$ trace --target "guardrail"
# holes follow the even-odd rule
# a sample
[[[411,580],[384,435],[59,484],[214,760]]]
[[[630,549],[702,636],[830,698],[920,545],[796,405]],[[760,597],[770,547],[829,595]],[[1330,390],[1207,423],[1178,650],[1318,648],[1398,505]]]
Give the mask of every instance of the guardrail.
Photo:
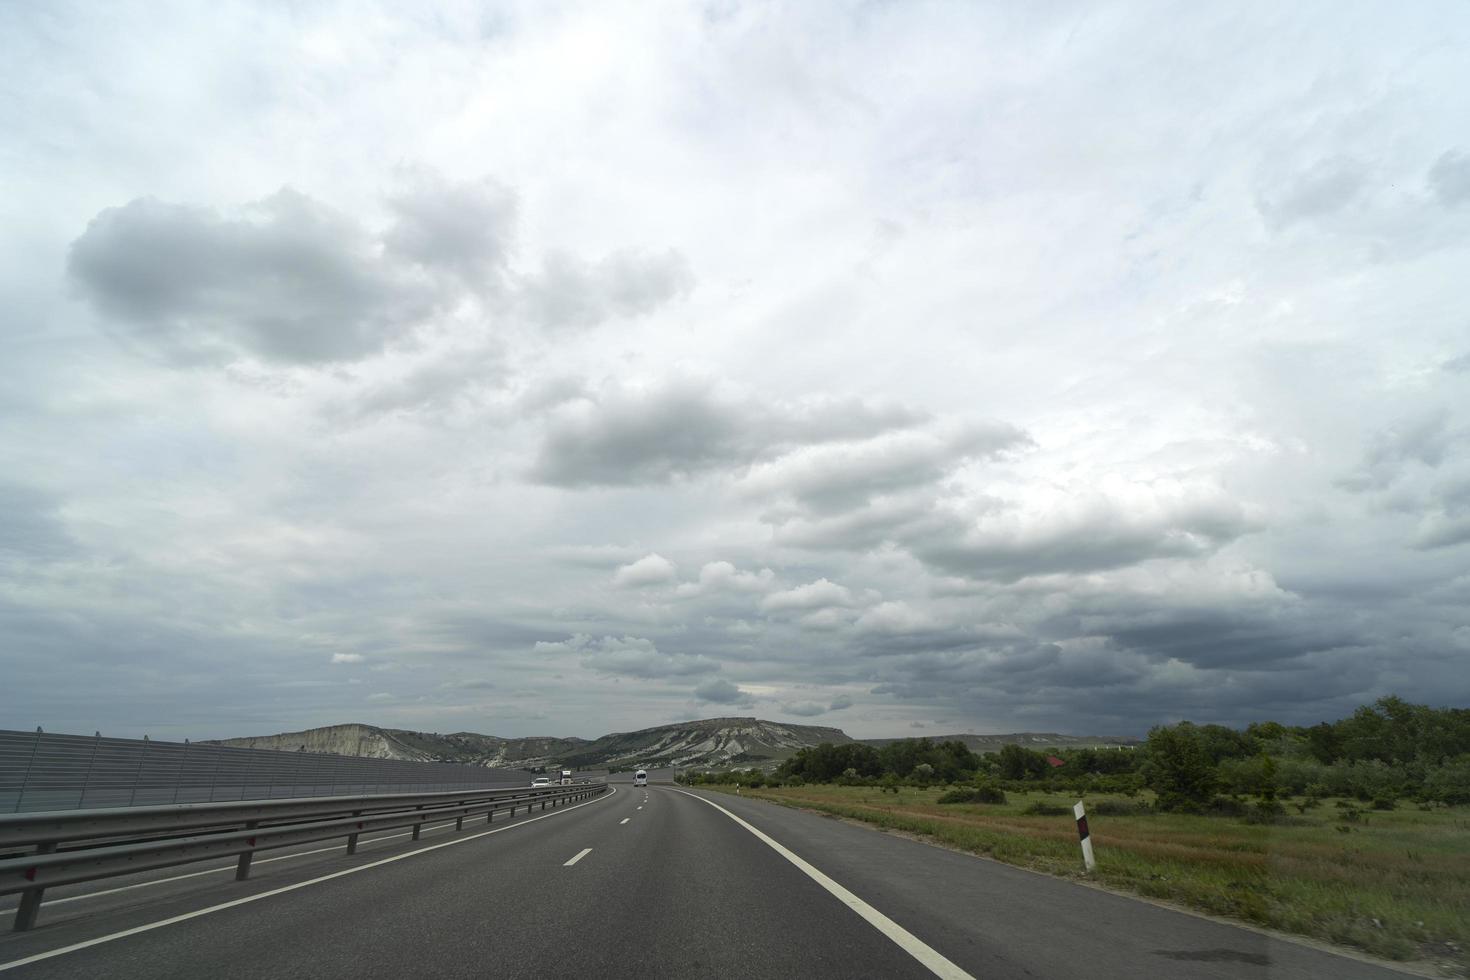
[[[237,855],[236,880],[247,880],[256,852],[316,841],[346,838],[346,855],[355,854],[360,833],[409,827],[416,841],[425,823],[454,819],[456,830],[462,830],[465,818],[485,815],[487,823],[503,810],[559,807],[606,792],[606,783],[576,783],[549,787],[385,795],[61,811],[0,816],[0,852],[32,846],[31,853],[0,858],[0,894],[21,893],[13,929],[23,931],[34,927],[45,888]]]

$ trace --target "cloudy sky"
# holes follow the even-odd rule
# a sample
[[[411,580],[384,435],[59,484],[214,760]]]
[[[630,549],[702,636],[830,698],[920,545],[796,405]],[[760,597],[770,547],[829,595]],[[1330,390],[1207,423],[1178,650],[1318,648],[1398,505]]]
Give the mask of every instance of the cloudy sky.
[[[595,736],[688,718],[735,714],[839,726],[857,736],[1029,730],[1139,734],[1162,720],[1316,722],[1389,691],[1436,704],[1470,705],[1470,12],[1463,4],[648,4],[75,4],[51,0],[0,5],[0,728],[200,738],[354,721],[438,731]]]

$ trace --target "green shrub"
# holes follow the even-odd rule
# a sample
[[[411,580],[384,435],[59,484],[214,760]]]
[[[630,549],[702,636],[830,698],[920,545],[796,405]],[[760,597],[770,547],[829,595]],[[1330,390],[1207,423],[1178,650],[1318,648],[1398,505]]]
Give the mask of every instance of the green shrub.
[[[1070,815],[1072,812],[1071,808],[1042,801],[1030,803],[1023,811],[1025,815],[1048,816],[1057,816]]]
[[[1250,811],[1246,804],[1238,800],[1224,796],[1215,796],[1204,810],[1208,814],[1217,816],[1240,817],[1246,816]]]
[[[1087,808],[1088,814],[1103,816],[1151,816],[1157,813],[1147,802],[1129,802],[1114,800],[1103,800],[1093,804],[1088,804]]]
[[[1146,785],[1157,793],[1157,807],[1164,811],[1197,812],[1211,799],[1217,784],[1217,777],[1205,730],[1186,722],[1171,726],[1158,726],[1150,731],[1146,745],[1146,759],[1142,772]],[[1212,729],[1218,726],[1205,726]]]
[[[1372,804],[1373,809],[1384,811],[1393,811],[1396,807],[1396,801],[1392,797],[1384,796],[1380,796],[1373,799]]]
[[[1470,755],[1462,755],[1430,771],[1425,780],[1424,795],[1430,799],[1451,806],[1470,804]]]
[[[1007,802],[1007,797],[1003,790],[991,785],[982,785],[973,787],[960,787],[950,790],[939,797],[937,802],[941,804],[970,803],[1003,804]]]

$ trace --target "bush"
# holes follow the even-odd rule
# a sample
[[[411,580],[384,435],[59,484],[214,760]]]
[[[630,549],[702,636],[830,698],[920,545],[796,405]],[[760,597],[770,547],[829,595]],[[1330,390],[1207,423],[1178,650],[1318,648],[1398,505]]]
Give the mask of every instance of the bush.
[[[1396,807],[1396,800],[1391,797],[1385,796],[1380,796],[1373,799],[1372,804],[1373,809],[1383,811],[1393,811]]]
[[[1215,796],[1203,810],[1208,813],[1216,816],[1245,817],[1250,811],[1246,804],[1233,798],[1222,796]]]
[[[1176,725],[1156,727],[1150,731],[1146,747],[1147,757],[1143,771],[1145,783],[1157,793],[1157,808],[1167,811],[1199,812],[1212,797],[1216,784],[1216,771],[1201,730],[1186,721]]]
[[[941,804],[971,803],[1002,804],[1007,802],[1006,793],[997,787],[986,785],[972,787],[961,787],[950,790],[939,797],[937,802]]]
[[[1110,816],[1151,816],[1157,813],[1147,802],[1129,802],[1114,800],[1101,800],[1094,804],[1088,804],[1087,809],[1089,815]]]
[[[1048,816],[1056,816],[1071,815],[1073,811],[1068,807],[1043,801],[1037,801],[1027,806],[1023,812],[1025,815]]]
[[[988,784],[982,784],[977,786],[972,790],[976,802],[995,804],[1003,804],[1008,801],[1005,792],[998,787]]]
[[[1470,755],[1463,755],[1431,771],[1425,780],[1424,795],[1430,799],[1451,806],[1470,804]]]
[[[785,785],[789,787],[799,788],[805,785],[804,779],[800,776],[795,775],[788,777],[785,781]]]

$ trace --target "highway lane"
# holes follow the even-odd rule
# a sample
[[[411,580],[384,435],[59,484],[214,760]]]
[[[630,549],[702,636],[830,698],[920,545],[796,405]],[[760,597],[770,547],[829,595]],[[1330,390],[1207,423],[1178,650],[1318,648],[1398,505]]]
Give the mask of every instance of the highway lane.
[[[277,863],[247,884],[204,879],[169,886],[167,895],[140,889],[122,906],[44,915],[42,929],[0,939],[0,963],[259,893],[267,897],[24,966],[5,977],[385,977],[418,976],[471,977],[929,977],[935,975],[911,954],[760,839],[709,804],[674,788],[620,786],[614,795],[475,838],[473,828],[419,845],[385,842],[381,854],[353,859],[365,870],[270,894],[345,869],[340,853]],[[783,844],[931,949],[976,978],[1069,976],[1134,977],[1144,973],[1187,978],[1385,978],[1397,973],[1250,932],[821,817],[719,794],[701,794]],[[400,854],[414,855],[376,866],[371,863]]]
[[[359,868],[364,875],[375,874],[374,865],[418,852],[435,853],[444,843],[467,842],[450,846],[475,846],[474,841],[499,838],[504,833],[518,833],[545,820],[572,815],[578,807],[612,800],[616,791],[584,803],[527,814],[523,808],[514,819],[500,813],[488,826],[483,819],[467,820],[463,831],[455,832],[453,821],[425,828],[420,842],[413,842],[408,831],[390,831],[362,838],[357,856],[345,856],[345,841],[330,841],[267,852],[256,859],[248,882],[234,882],[232,862],[212,861],[48,890],[38,928],[26,933],[0,932],[0,968],[18,959],[154,923],[216,905],[246,899],[311,880]],[[14,910],[15,898],[10,896],[9,907]]]
[[[1396,969],[1318,949],[1262,932],[1189,914],[820,815],[719,793],[694,791],[782,841],[978,978],[1085,976],[1105,979],[1154,975],[1185,980],[1386,980],[1406,975]]]
[[[658,799],[640,789],[625,787],[616,795],[526,826],[172,925],[20,968],[17,976],[220,977],[293,976],[579,976],[926,977],[927,971],[723,816],[688,798]],[[11,958],[0,942],[0,963]]]
[[[94,914],[106,908],[149,900],[171,893],[189,892],[203,878],[219,881],[233,881],[236,863],[231,857],[69,885],[57,886],[47,889],[42,909],[43,922],[53,923],[84,914]],[[253,863],[253,878],[274,870],[269,866],[288,861],[302,869],[340,870],[345,852],[344,840],[328,840],[289,846],[262,852]],[[365,863],[376,858],[384,847],[413,846],[411,829],[396,829],[362,834],[359,843],[359,857],[346,859],[352,863]],[[454,832],[454,820],[425,823],[420,835],[426,842],[434,836]],[[13,915],[19,899],[17,895],[0,896],[0,925]],[[520,807],[514,817],[505,811],[497,812],[492,826],[525,819],[533,814]],[[465,818],[466,833],[485,828],[486,822],[484,816]]]

